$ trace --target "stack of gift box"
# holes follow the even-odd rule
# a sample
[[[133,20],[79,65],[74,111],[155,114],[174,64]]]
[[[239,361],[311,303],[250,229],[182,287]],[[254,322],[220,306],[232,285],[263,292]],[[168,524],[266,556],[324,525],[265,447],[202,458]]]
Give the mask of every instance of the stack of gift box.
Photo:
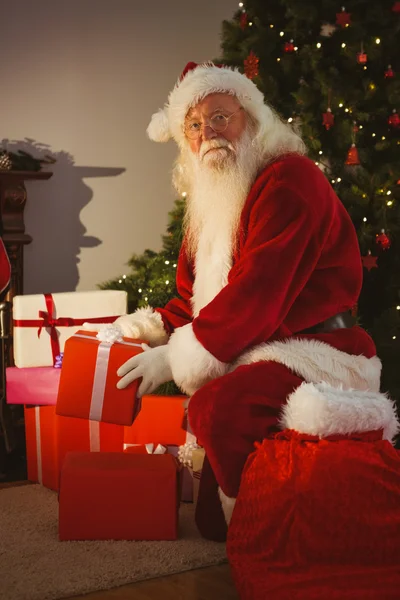
[[[173,539],[177,537],[179,500],[190,501],[197,495],[198,478],[204,453],[201,448],[195,449],[197,469],[184,470],[177,459],[180,447],[196,447],[194,436],[184,426],[185,396],[150,396],[137,399],[138,380],[123,390],[117,389],[117,369],[129,358],[142,351],[141,344],[145,341],[119,337],[111,326],[105,337],[82,329],[83,323],[113,323],[117,317],[126,313],[126,293],[119,291],[99,291],[23,296],[15,297],[13,306],[15,367],[7,368],[7,403],[24,405],[28,479],[59,492],[59,539]]]

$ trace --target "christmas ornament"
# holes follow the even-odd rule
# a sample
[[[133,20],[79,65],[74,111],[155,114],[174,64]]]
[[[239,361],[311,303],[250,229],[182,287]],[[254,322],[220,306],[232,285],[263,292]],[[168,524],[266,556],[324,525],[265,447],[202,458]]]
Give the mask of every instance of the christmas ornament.
[[[361,164],[359,159],[358,150],[355,144],[356,143],[353,143],[350,149],[349,149],[345,163],[346,165],[353,166],[359,165]]]
[[[327,37],[331,37],[336,30],[337,28],[334,24],[326,23],[324,23],[321,28],[320,32],[320,36]]]
[[[243,11],[240,17],[240,26],[243,31],[246,28],[248,20],[247,19],[247,13]]]
[[[395,108],[393,111],[393,113],[388,119],[388,123],[391,127],[396,128],[398,128],[400,125],[400,119],[399,115],[396,110]]]
[[[378,235],[377,233],[376,238],[376,243],[383,249],[381,250],[386,250],[390,248],[391,244],[391,240],[390,239],[386,234],[384,229],[382,229],[380,234]]]
[[[286,53],[290,53],[294,52],[294,41],[292,40],[289,41],[291,42],[286,42],[284,46],[284,50]]]
[[[1,170],[5,171],[12,170],[12,161],[10,157],[7,152],[3,152],[1,153],[0,154],[0,172]]]
[[[360,64],[366,64],[368,59],[367,54],[363,52],[361,52],[357,54],[357,62]]]
[[[396,1],[393,6],[392,9],[393,12],[400,13],[400,1]]]
[[[392,65],[388,65],[388,67],[384,74],[385,78],[388,79],[393,78],[394,76],[394,72],[391,66]]]
[[[362,256],[362,261],[363,267],[367,269],[369,271],[374,268],[378,268],[377,262],[377,258],[379,257],[373,256],[369,250],[366,256]]]
[[[325,126],[326,130],[329,130],[334,124],[334,116],[332,113],[331,108],[327,107],[327,112],[323,113],[323,125]]]
[[[259,71],[259,59],[256,54],[252,51],[251,51],[247,58],[244,61],[245,70],[245,74],[248,78],[252,80],[253,79],[258,75]]]
[[[351,14],[346,12],[345,7],[342,7],[342,12],[336,14],[336,23],[342,27],[348,27],[351,23]]]

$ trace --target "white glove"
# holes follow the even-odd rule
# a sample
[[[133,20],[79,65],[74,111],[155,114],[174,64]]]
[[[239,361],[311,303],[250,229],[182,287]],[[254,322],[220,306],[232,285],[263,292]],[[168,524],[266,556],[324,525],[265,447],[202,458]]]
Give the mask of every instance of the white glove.
[[[117,371],[117,375],[122,378],[117,384],[118,389],[122,389],[126,387],[135,380],[142,377],[142,381],[139,387],[137,395],[139,397],[152,392],[162,384],[172,380],[172,373],[169,362],[168,351],[168,345],[159,346],[155,348],[151,348],[146,344],[141,344],[144,352],[131,358],[122,365]]]
[[[118,326],[121,330],[123,336],[133,338],[140,338],[140,332],[138,326],[132,323],[132,317],[133,313],[129,315],[124,315],[117,318],[112,324],[114,326]],[[109,324],[94,324],[85,322],[83,325],[83,329],[89,331],[93,331],[98,332],[109,326]]]

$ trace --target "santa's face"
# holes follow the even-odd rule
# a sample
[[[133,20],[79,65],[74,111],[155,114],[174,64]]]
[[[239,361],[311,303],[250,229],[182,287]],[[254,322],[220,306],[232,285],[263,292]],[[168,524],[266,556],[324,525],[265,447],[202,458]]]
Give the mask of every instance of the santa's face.
[[[235,161],[236,147],[242,137],[247,125],[246,114],[236,97],[228,94],[215,93],[207,96],[188,112],[184,125],[184,129],[190,151],[196,156],[197,160],[213,169],[222,169]]]

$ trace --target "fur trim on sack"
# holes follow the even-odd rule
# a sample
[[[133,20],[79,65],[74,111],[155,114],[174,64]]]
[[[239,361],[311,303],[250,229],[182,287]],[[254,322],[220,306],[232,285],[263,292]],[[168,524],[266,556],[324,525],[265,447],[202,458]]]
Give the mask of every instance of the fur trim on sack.
[[[282,411],[281,424],[282,428],[292,429],[298,432],[325,437],[332,435],[359,433],[383,429],[383,439],[391,441],[399,431],[400,427],[394,404],[386,395],[380,393],[333,387],[326,383],[302,383],[289,397],[287,402]]]
[[[192,324],[188,324],[178,328],[172,333],[168,344],[170,364],[174,381],[182,390],[186,394],[191,395],[210,380],[223,375],[228,371],[228,364],[222,362],[217,359],[209,352],[204,347],[197,339],[193,331]]]

